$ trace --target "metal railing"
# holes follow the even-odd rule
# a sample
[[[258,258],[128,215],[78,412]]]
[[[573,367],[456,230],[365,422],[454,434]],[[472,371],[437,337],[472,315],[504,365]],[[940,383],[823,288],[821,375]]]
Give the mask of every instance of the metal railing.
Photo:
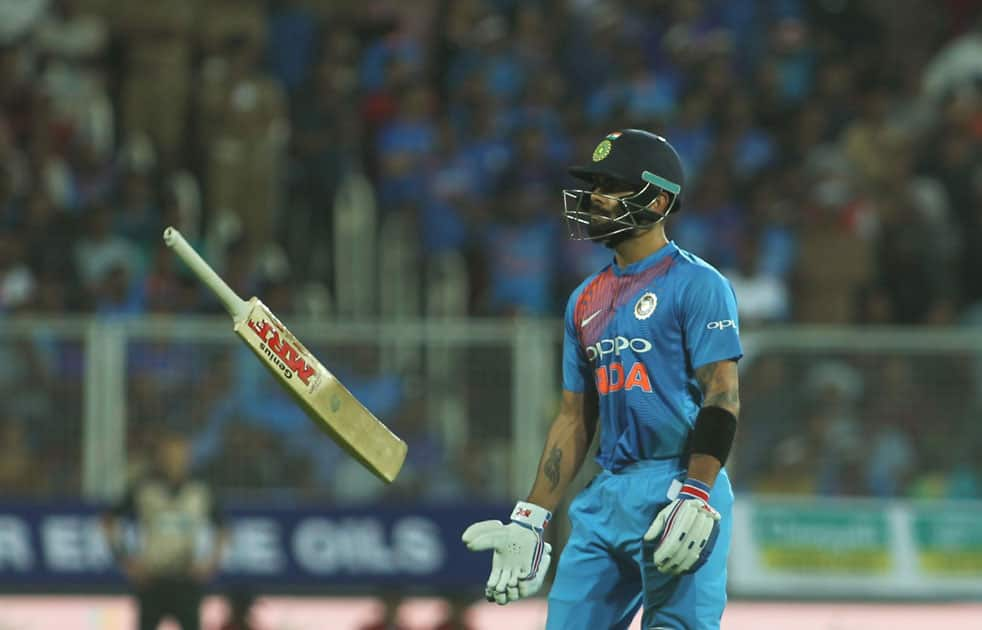
[[[205,431],[221,396],[238,404],[221,422],[238,422],[260,408],[264,418],[245,421],[281,423],[285,413],[268,401],[278,395],[275,383],[241,348],[225,318],[152,317],[125,320],[59,319],[5,320],[0,328],[0,352],[6,356],[6,368],[0,371],[4,428],[26,444],[45,467],[58,463],[66,481],[55,484],[60,492],[104,499],[119,492],[136,450],[150,448],[154,427],[175,426],[199,436]],[[836,466],[846,470],[850,433],[864,435],[871,450],[885,432],[884,445],[900,444],[900,452],[865,453],[886,468],[862,473],[872,478],[892,472],[911,475],[935,473],[939,455],[956,453],[974,440],[972,414],[982,398],[982,332],[961,329],[847,328],[790,328],[744,331],[745,359],[741,362],[744,415],[732,473],[738,490],[772,492],[764,481],[790,467],[810,462],[784,461],[797,437],[828,441],[809,455],[834,472]],[[452,476],[466,478],[489,498],[523,496],[532,481],[548,425],[558,405],[561,325],[556,320],[479,320],[450,318],[388,322],[318,322],[287,319],[287,324],[325,363],[384,409],[382,418],[421,441],[420,460],[411,463],[453,487]],[[929,483],[905,478],[906,487],[879,488],[877,479],[849,487],[845,479],[822,487],[821,478],[799,492],[824,494],[878,494],[892,496],[931,494]],[[331,492],[332,477],[323,470],[304,492]],[[290,437],[278,437],[286,446],[269,452],[291,455]],[[244,472],[252,465],[245,450],[236,463]]]
[[[404,407],[416,401],[425,409],[422,428],[407,420],[405,429],[427,434],[439,445],[438,456],[448,461],[426,463],[446,467],[452,475],[454,453],[480,442],[487,452],[489,470],[483,476],[488,498],[513,495],[530,482],[557,394],[557,328],[553,322],[524,320],[510,322],[449,319],[392,323],[287,321],[293,331],[354,390],[368,391],[366,405],[375,402],[392,411],[394,417],[381,416],[399,433]],[[134,436],[158,426],[187,430],[196,435],[206,430],[203,422],[178,418],[181,414],[206,415],[200,407],[216,396],[238,396],[241,414],[249,415],[251,401],[280,395],[276,384],[251,357],[243,353],[227,318],[151,318],[104,321],[82,319],[7,321],[0,331],[0,344],[28,343],[42,335],[77,344],[84,359],[84,372],[79,375],[81,398],[65,403],[78,405],[80,421],[80,493],[91,498],[108,498],[120,492],[135,448],[153,446]],[[396,383],[403,404],[389,405],[383,390],[386,377]],[[402,356],[419,356],[419,360],[402,363],[409,368],[401,372],[382,357],[389,352]],[[330,481],[323,478],[313,492],[329,492]],[[213,376],[222,369],[232,373],[227,379]],[[209,386],[230,391],[206,391]],[[251,464],[240,460],[243,470]]]

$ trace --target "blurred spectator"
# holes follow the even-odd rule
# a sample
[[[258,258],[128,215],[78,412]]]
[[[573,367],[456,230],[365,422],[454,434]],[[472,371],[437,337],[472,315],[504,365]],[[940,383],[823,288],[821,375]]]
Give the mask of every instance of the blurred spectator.
[[[843,142],[846,155],[865,183],[874,186],[882,186],[892,181],[889,177],[889,160],[884,158],[891,155],[903,142],[901,131],[890,126],[888,119],[889,108],[891,104],[890,94],[885,85],[875,84],[861,96],[861,114],[844,132]]]
[[[291,261],[300,281],[310,278],[326,278],[330,272],[330,257],[326,255],[324,244],[333,241],[333,220],[326,208],[335,197],[345,173],[361,167],[362,123],[358,116],[358,102],[355,61],[358,49],[357,40],[350,34],[339,28],[324,34],[324,50],[313,68],[305,88],[297,92],[291,103],[293,132],[290,138],[291,143],[293,192],[290,199],[290,218],[285,224]]]
[[[820,183],[814,188],[813,205],[807,212],[805,227],[801,236],[799,254],[793,280],[796,288],[795,303],[795,320],[807,323],[848,323],[857,319],[862,291],[869,286],[875,269],[872,244],[860,234],[859,229],[848,222],[847,211],[851,193],[848,182],[838,179],[830,179]]]
[[[24,201],[24,210],[19,220],[19,246],[30,268],[42,282],[46,280],[55,282],[64,288],[66,308],[70,304],[78,285],[78,274],[73,248],[79,236],[75,228],[76,223],[63,209],[55,207],[51,199],[41,191],[36,191]]]
[[[7,232],[0,232],[0,316],[14,312],[31,302],[34,298],[37,283],[33,272],[26,262],[22,243],[15,239],[13,233]]]
[[[696,195],[683,200],[683,208],[677,215],[670,218],[666,229],[680,246],[704,258],[720,268],[732,268],[736,266],[742,242],[745,236],[745,212],[733,199],[726,196],[730,181],[729,172],[715,165],[706,172]]]
[[[974,25],[968,18],[957,23],[966,26],[971,25],[971,30],[948,42],[941,50],[937,52],[923,73],[923,91],[926,97],[938,100],[961,88],[977,82],[982,78],[982,16],[975,7]]]
[[[190,413],[195,433],[192,450],[194,460],[206,473],[209,479],[219,487],[239,490],[250,488],[254,490],[291,488],[303,490],[310,486],[317,471],[331,471],[340,456],[337,450],[265,371],[263,366],[250,357],[251,351],[245,348],[236,348],[234,352],[211,356],[201,389],[206,395],[198,397]]]
[[[953,274],[947,257],[953,245],[945,239],[946,226],[934,224],[913,198],[897,196],[883,199],[878,208],[882,223],[878,268],[884,272],[880,283],[892,308],[891,320],[900,323],[925,323],[944,324],[952,321],[952,300],[955,288],[951,282]]]
[[[104,63],[110,40],[109,26],[102,16],[87,10],[78,0],[55,0],[36,32],[38,63],[45,93],[49,96],[57,123],[68,126],[67,133],[87,137],[99,155],[110,155],[115,143],[114,110],[107,89],[107,80]]]
[[[148,271],[141,290],[145,303],[147,312],[154,313],[168,312],[177,313],[190,313],[195,310],[198,302],[197,296],[200,289],[197,280],[186,275],[178,275],[179,261],[162,241],[153,248]]]
[[[870,441],[868,457],[870,491],[879,496],[895,496],[904,492],[917,469],[919,453],[935,449],[927,444],[929,437],[915,441],[913,437],[919,431],[924,418],[935,418],[931,428],[943,435],[950,431],[950,421],[944,420],[945,415],[926,393],[923,379],[916,371],[925,367],[906,358],[892,357],[883,360],[874,375],[876,380],[871,384],[870,401],[864,414]]]
[[[754,475],[752,484],[749,488],[752,492],[767,495],[815,495],[819,492],[815,468],[820,465],[819,455],[814,448],[814,444],[808,435],[787,437],[776,444],[765,463],[765,467]],[[808,422],[808,426],[814,426],[814,422]]]
[[[549,313],[554,288],[552,281],[559,235],[556,220],[535,217],[539,199],[534,189],[524,189],[500,198],[502,203],[491,210],[493,219],[486,228],[483,245],[488,279],[487,305],[491,313],[498,315],[522,315],[543,316]]]
[[[765,355],[743,365],[741,400],[741,415],[745,420],[746,430],[738,430],[734,452],[734,468],[741,473],[734,476],[738,483],[755,477],[773,462],[772,454],[785,437],[801,437],[791,435],[798,431],[786,422],[794,413],[796,398],[790,385],[793,381],[792,364],[783,357],[776,355]],[[784,454],[791,460],[794,448]]]
[[[886,425],[880,428],[872,439],[869,455],[869,490],[874,496],[889,497],[898,495],[905,487],[917,464],[913,445],[909,436],[898,427]]]
[[[149,258],[148,250],[157,245],[164,227],[160,220],[161,212],[157,201],[151,173],[134,169],[122,175],[121,190],[117,204],[114,231],[142,249],[144,259]]]
[[[228,33],[214,54],[205,60],[200,86],[202,119],[206,126],[205,144],[209,207],[218,215],[227,215],[236,219],[249,251],[257,256],[265,252],[266,247],[277,238],[277,219],[281,200],[280,185],[289,128],[283,91],[279,84],[263,72],[260,63],[262,51],[261,44],[244,33]]]
[[[204,57],[222,56],[230,40],[241,40],[244,48],[260,52],[266,48],[268,26],[264,3],[260,0],[205,0],[200,7],[200,23],[197,25],[199,44]]]
[[[112,265],[101,277],[98,285],[93,288],[92,292],[93,308],[94,312],[104,317],[131,316],[140,314],[144,312],[144,296],[142,292],[142,285],[137,283],[125,265],[116,263]]]
[[[379,130],[376,149],[380,157],[379,170],[379,199],[382,206],[392,205],[397,201],[422,199],[424,192],[423,177],[438,139],[437,130],[433,118],[434,105],[432,92],[422,86],[415,85],[407,87],[399,99],[399,113],[387,124]]]
[[[821,494],[836,495],[862,495],[868,493],[867,480],[863,465],[868,454],[861,438],[861,403],[866,384],[859,370],[841,361],[829,360],[814,364],[804,376],[804,399],[811,410],[807,422],[807,431],[810,435],[810,447],[816,449],[816,491]]]
[[[734,268],[724,269],[723,272],[731,283],[737,298],[741,328],[753,327],[762,323],[780,321],[788,318],[790,311],[789,293],[782,278],[774,274],[767,273],[762,267],[762,248],[755,236],[743,240],[738,250],[738,266]]]
[[[300,0],[273,0],[267,26],[269,41],[267,48],[267,62],[270,72],[283,86],[290,93],[296,92],[306,80],[315,55],[320,26],[313,11]]]
[[[143,261],[138,249],[132,242],[112,231],[112,219],[110,211],[104,207],[97,207],[90,211],[86,219],[86,235],[78,239],[75,248],[75,263],[82,283],[92,303],[98,303],[107,290],[112,294],[115,289],[126,288],[120,286],[120,282],[125,282],[127,288],[130,279],[137,277],[143,270]]]
[[[123,572],[129,580],[137,598],[140,630],[154,630],[165,617],[173,617],[182,630],[197,630],[200,626],[199,609],[204,587],[214,577],[227,536],[215,496],[204,483],[191,478],[189,443],[178,435],[157,436],[159,445],[157,465],[153,472],[130,487],[115,508],[103,517],[104,530]],[[139,550],[127,550],[119,524],[122,519],[134,521],[139,531],[142,544]],[[199,553],[200,537],[210,529],[215,530],[215,536],[208,554]]]
[[[119,1],[114,3],[115,29],[125,50],[121,103],[124,137],[145,133],[151,137],[164,169],[168,171],[181,165],[188,118],[192,85],[194,32],[199,22],[199,3],[194,0],[176,0],[165,5]]]
[[[37,24],[43,16],[48,0],[20,0],[15,2],[7,2],[3,4],[4,18],[0,27],[0,45],[7,45],[14,44],[23,39]]]
[[[40,496],[48,490],[49,476],[39,452],[30,442],[25,420],[15,416],[4,416],[0,422],[0,491],[6,497],[23,497]]]
[[[442,466],[451,472],[431,475],[422,489],[424,500],[439,502],[455,502],[471,497],[480,497],[491,498],[491,470],[488,445],[479,440],[471,440],[451,451]]]
[[[721,131],[717,152],[726,157],[727,163],[731,165],[737,183],[745,183],[753,179],[764,169],[771,166],[777,154],[777,148],[773,139],[768,132],[756,124],[754,117],[753,100],[747,95],[739,93],[728,99],[724,115],[724,125]]]
[[[639,127],[643,121],[652,119],[659,120],[667,119],[674,111],[678,99],[677,92],[678,86],[667,77],[663,78],[647,64],[640,49],[630,50],[621,63],[613,67],[614,77],[601,89],[590,95],[586,104],[587,115],[594,120],[607,120],[617,117],[623,117],[626,122],[637,122]]]
[[[111,154],[102,153],[99,147],[87,135],[79,134],[72,138],[66,159],[51,141],[40,137],[33,148],[32,158],[40,175],[44,178],[44,190],[58,206],[70,209],[77,215],[84,215],[88,208],[108,203],[111,199],[118,181],[117,164]],[[134,133],[130,138],[137,142],[141,134]]]
[[[677,150],[682,161],[687,183],[695,190],[703,190],[702,186],[697,183],[703,173],[704,164],[711,154],[715,138],[708,113],[710,104],[706,96],[697,91],[692,91],[681,100],[679,111],[663,134]],[[725,195],[727,188],[717,189],[716,193]]]

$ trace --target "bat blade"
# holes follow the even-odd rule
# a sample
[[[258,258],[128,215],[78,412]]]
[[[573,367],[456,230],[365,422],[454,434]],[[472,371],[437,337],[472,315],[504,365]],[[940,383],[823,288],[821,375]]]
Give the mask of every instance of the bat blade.
[[[232,317],[235,331],[255,353],[319,428],[331,437],[352,456],[383,480],[391,482],[396,478],[405,460],[408,446],[373,415],[306,349],[257,297],[244,302],[193,248],[176,228],[169,227],[164,230],[163,240],[219,299]]]
[[[281,384],[295,399],[319,428],[329,435],[352,456],[384,481],[391,482],[396,478],[405,460],[408,446],[356,399],[331,372],[325,368],[258,298],[249,299],[248,316],[235,322],[234,329]]]

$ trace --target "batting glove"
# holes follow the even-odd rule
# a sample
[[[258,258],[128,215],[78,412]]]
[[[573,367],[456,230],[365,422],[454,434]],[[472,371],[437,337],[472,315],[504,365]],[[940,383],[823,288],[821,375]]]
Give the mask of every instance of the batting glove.
[[[656,568],[664,574],[679,575],[695,572],[706,562],[715,544],[719,529],[720,514],[708,504],[710,490],[709,486],[700,481],[690,478],[684,482],[677,498],[659,512],[643,538],[646,543],[654,542],[653,561]]]
[[[501,605],[534,595],[540,589],[551,562],[551,545],[543,541],[543,531],[551,517],[551,512],[539,506],[519,501],[513,511],[510,523],[506,525],[497,520],[488,520],[472,524],[463,533],[462,540],[471,551],[493,550],[492,567],[485,591],[486,598]]]

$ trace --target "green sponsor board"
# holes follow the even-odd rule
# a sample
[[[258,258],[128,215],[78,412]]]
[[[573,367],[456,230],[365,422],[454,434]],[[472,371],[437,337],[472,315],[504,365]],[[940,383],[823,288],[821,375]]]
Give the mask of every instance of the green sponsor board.
[[[752,517],[753,533],[762,564],[771,569],[792,572],[846,572],[854,574],[881,574],[889,572],[892,568],[890,541],[891,534],[885,513],[878,509],[851,505],[817,506],[787,504],[783,505],[756,504]]]
[[[913,507],[912,523],[919,565],[923,572],[940,575],[982,575],[982,508],[940,504],[935,507]]]

